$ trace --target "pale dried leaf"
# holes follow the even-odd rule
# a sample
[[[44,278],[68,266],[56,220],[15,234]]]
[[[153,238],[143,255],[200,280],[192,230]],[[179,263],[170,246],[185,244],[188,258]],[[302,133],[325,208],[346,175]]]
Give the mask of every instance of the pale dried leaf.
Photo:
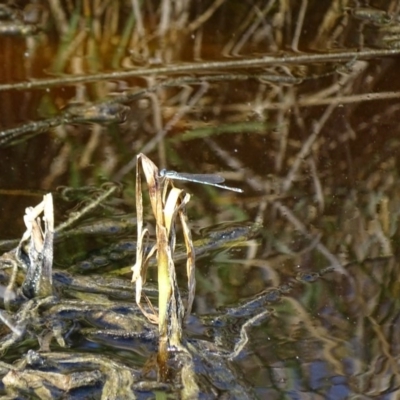
[[[179,214],[182,226],[185,243],[187,254],[187,262],[186,266],[187,268],[188,290],[188,299],[186,311],[186,316],[190,315],[192,307],[194,301],[196,284],[195,273],[195,251],[192,238],[185,207],[190,199],[190,195],[187,194],[182,202],[181,207]]]

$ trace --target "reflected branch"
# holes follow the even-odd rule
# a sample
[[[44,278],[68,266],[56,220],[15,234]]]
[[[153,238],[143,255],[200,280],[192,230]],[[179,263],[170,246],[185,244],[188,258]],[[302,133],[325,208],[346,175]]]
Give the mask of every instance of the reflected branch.
[[[65,78],[39,79],[13,84],[4,84],[0,85],[0,91],[11,90],[24,90],[41,89],[64,85],[73,85],[79,83],[83,83],[96,82],[104,80],[110,80],[159,75],[167,75],[187,73],[199,73],[205,71],[248,68],[260,68],[270,66],[294,64],[326,63],[333,62],[348,62],[355,58],[359,60],[367,60],[378,57],[392,57],[400,54],[400,49],[386,49],[384,50],[373,50],[351,51],[323,54],[299,55],[289,55],[281,57],[266,56],[258,58],[233,61],[220,61],[179,65],[165,67],[136,69],[132,71],[121,71],[108,73],[90,74]]]

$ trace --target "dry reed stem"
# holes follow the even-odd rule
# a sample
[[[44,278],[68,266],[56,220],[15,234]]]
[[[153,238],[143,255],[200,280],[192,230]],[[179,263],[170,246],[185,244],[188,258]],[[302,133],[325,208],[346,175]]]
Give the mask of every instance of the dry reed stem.
[[[189,296],[186,313],[190,313],[194,298],[195,284],[195,265],[194,250],[185,210],[186,205],[190,199],[190,195],[179,189],[173,188],[168,192],[169,181],[167,179],[163,191],[158,169],[152,161],[143,154],[139,154],[137,157],[136,190],[137,225],[137,254],[136,263],[132,268],[132,280],[136,285],[136,303],[148,320],[153,323],[158,323],[159,331],[159,343],[158,362],[161,379],[165,380],[167,372],[168,349],[170,346],[181,347],[182,325],[184,314],[184,308],[178,287],[173,256],[176,242],[175,225],[177,216],[179,216],[183,226],[184,238],[187,249],[187,265]],[[156,251],[157,253],[158,279],[159,296],[158,305],[158,316],[154,310],[147,312],[141,304],[142,289],[146,278],[147,267],[151,256]],[[143,170],[148,187],[150,202],[156,222],[156,244],[147,256],[144,255],[145,251],[144,240],[148,235],[148,230],[143,228],[143,202],[142,193],[141,170]],[[151,303],[146,299],[150,307]]]
[[[146,267],[146,263],[144,259],[144,239],[148,234],[148,230],[143,228],[143,206],[141,182],[141,175],[139,165],[140,159],[138,155],[137,159],[136,178],[136,203],[137,225],[137,239],[136,262],[132,269],[133,273],[132,278],[132,282],[135,282],[136,288],[136,303],[144,315],[153,323],[158,323],[158,318],[155,314],[149,313],[142,307],[141,303],[142,289],[145,282],[147,268]]]

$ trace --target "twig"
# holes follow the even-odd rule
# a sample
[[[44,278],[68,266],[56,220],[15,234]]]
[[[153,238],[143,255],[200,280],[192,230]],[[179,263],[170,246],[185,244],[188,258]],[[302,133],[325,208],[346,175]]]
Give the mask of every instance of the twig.
[[[189,100],[188,104],[181,106],[178,111],[166,125],[157,133],[153,139],[149,140],[145,146],[141,149],[141,153],[146,154],[153,150],[156,146],[165,136],[169,131],[182,117],[192,107],[200,100],[208,89],[210,85],[204,84]],[[124,176],[134,169],[136,165],[136,159],[135,157],[119,171],[118,171],[114,177],[114,179],[118,181]]]
[[[192,32],[197,29],[207,21],[215,12],[225,1],[226,0],[215,0],[206,11],[202,14],[195,20],[191,22],[187,29],[188,32]]]
[[[334,110],[337,106],[337,104],[330,104],[326,109],[324,113],[321,117],[319,121],[314,123],[313,131],[312,133],[303,144],[303,145],[286,177],[282,184],[282,188],[283,192],[287,192],[291,187],[295,179],[301,164],[306,158],[310,152],[312,147],[320,133],[321,133],[322,129]]]
[[[306,238],[310,240],[314,240],[316,238],[308,232],[306,228],[294,214],[291,210],[278,201],[274,201],[273,204],[279,211],[288,221],[292,223],[295,228],[303,234]],[[321,254],[323,254],[330,263],[334,267],[344,274],[348,276],[348,273],[343,267],[339,261],[323,244],[319,242],[315,246]]]
[[[298,15],[295,32],[293,38],[291,46],[293,50],[293,51],[298,52],[298,46],[300,37],[303,27],[304,20],[308,4],[308,0],[302,0],[300,9]]]
[[[0,85],[0,91],[13,90],[25,90],[40,89],[57,86],[66,85],[73,85],[79,83],[83,83],[96,82],[102,80],[108,80],[123,79],[131,77],[140,77],[154,75],[168,75],[188,73],[199,73],[205,71],[214,71],[250,68],[259,68],[277,65],[288,65],[307,64],[329,62],[344,62],[353,60],[355,56],[359,60],[366,60],[379,57],[392,57],[400,54],[400,49],[386,49],[384,50],[366,50],[358,52],[353,51],[322,54],[303,55],[276,57],[266,56],[258,58],[229,61],[220,61],[179,65],[175,65],[167,67],[137,69],[129,71],[125,71],[76,76],[72,76],[67,78],[39,79],[26,82]]]
[[[105,192],[101,195],[95,200],[78,212],[73,214],[73,216],[68,219],[68,220],[61,224],[55,229],[55,233],[61,232],[67,228],[78,220],[84,215],[88,213],[94,209],[102,202],[113,193],[117,190],[118,186],[114,185],[111,187]]]

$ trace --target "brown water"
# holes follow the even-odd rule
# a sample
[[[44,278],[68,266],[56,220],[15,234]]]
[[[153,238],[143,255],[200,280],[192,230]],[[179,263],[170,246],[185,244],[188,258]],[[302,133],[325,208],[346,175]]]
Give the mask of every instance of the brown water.
[[[243,188],[243,195],[194,184],[176,184],[194,194],[188,213],[197,239],[219,233],[223,227],[263,223],[260,233],[236,246],[207,249],[197,263],[197,290],[193,314],[185,332],[192,340],[201,338],[230,353],[240,338],[240,326],[258,315],[247,329],[249,340],[228,364],[251,398],[379,398],[386,399],[400,397],[398,282],[399,146],[399,87],[400,9],[397,1],[374,1],[363,7],[354,1],[298,1],[132,2],[123,0],[111,2],[57,2],[19,2],[0,22],[0,26],[27,22],[42,27],[36,35],[0,35],[0,240],[19,239],[25,229],[22,218],[25,207],[39,204],[44,193],[53,192],[55,199],[56,224],[65,221],[71,213],[96,196],[105,182],[121,183],[120,192],[74,227],[95,224],[94,234],[80,233],[57,242],[55,267],[86,275],[128,267],[135,261],[128,241],[135,241],[135,155],[144,151],[159,167],[194,173],[220,173],[229,185]],[[141,368],[154,349],[141,350],[129,344],[100,339],[110,355],[118,348],[118,361]],[[225,320],[219,318],[255,296],[263,302],[251,312]],[[232,397],[240,398],[233,389],[208,380],[207,399],[232,391]],[[14,361],[31,347],[27,346],[8,351],[8,359]],[[78,351],[91,353],[95,338],[75,346]],[[2,86],[23,82],[36,84],[41,78],[50,80],[34,87]],[[74,197],[64,193],[62,187],[85,188]],[[119,259],[115,248],[122,240],[126,245]],[[86,77],[80,82],[68,82],[69,77]],[[152,224],[148,207],[145,220]],[[30,124],[41,121],[41,130]],[[150,282],[157,277],[152,269]]]

